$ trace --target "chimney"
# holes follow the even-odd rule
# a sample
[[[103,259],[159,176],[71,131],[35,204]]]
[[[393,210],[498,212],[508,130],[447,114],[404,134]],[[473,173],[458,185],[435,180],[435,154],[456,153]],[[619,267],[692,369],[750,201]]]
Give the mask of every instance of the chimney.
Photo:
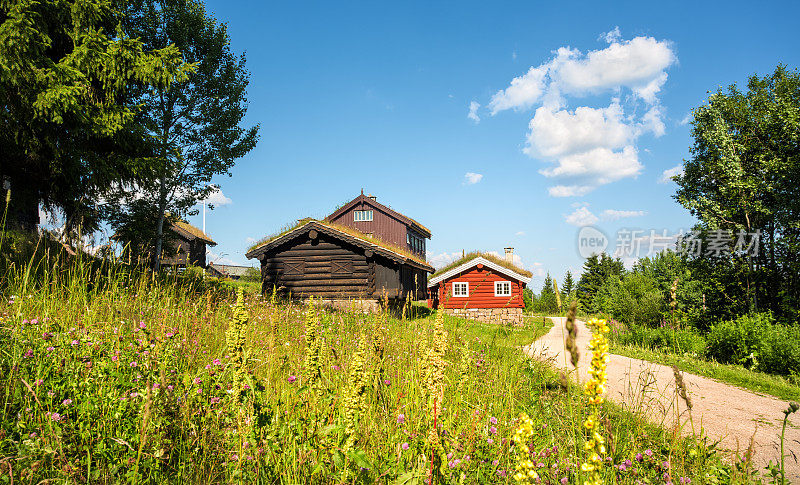
[[[505,255],[505,260],[510,263],[513,263],[513,254],[514,248],[512,247],[506,247],[505,249],[504,247]]]
[[[368,198],[374,201],[377,201],[377,197],[375,195],[371,194],[370,195],[369,193]]]

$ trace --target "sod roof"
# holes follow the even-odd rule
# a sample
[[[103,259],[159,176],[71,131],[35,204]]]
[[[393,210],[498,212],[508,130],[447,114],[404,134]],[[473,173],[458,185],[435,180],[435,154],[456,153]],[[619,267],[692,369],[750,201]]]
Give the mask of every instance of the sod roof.
[[[284,242],[300,234],[314,229],[349,242],[366,249],[373,249],[378,253],[397,261],[411,264],[430,272],[434,270],[425,260],[405,249],[386,242],[374,236],[370,236],[355,229],[326,221],[321,221],[309,218],[304,218],[276,233],[266,237],[256,243],[247,250],[246,257],[253,258]]]
[[[488,253],[477,251],[472,251],[459,259],[438,270],[429,277],[434,278],[478,257],[481,257],[498,265],[505,268],[527,277],[532,277],[532,273],[513,264],[504,259]]]

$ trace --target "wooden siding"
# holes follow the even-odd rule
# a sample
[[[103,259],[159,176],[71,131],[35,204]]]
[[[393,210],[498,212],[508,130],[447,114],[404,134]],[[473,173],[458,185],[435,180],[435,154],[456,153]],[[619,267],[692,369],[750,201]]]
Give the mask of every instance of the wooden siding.
[[[185,239],[176,235],[173,241],[166,242],[162,252],[161,265],[172,265],[185,266],[189,264],[206,268],[206,243],[198,239],[190,240]]]
[[[430,290],[438,292],[438,305],[443,308],[453,309],[466,308],[523,308],[524,304],[522,294],[526,284],[486,267],[480,269],[474,267],[466,271],[440,282],[436,288]],[[498,281],[509,281],[511,285],[511,296],[504,296],[500,297],[494,295],[494,283]],[[453,282],[468,282],[468,297],[452,297],[452,286]]]
[[[298,296],[318,296],[328,298],[381,298],[385,293],[388,298],[405,298],[408,292],[412,291],[412,299],[424,298],[424,286],[427,275],[425,271],[405,264],[401,264],[326,234],[319,233],[312,240],[307,232],[267,251],[260,257],[264,292],[276,287]],[[418,284],[415,292],[414,280]]]
[[[367,200],[358,203],[346,211],[338,215],[329,221],[343,226],[353,228],[365,234],[371,234],[375,237],[385,242],[408,250],[425,258],[426,253],[424,247],[422,251],[414,251],[412,247],[408,244],[407,235],[410,232],[420,237],[423,241],[423,247],[425,244],[425,237],[410,228],[402,221],[373,205]],[[360,210],[373,210],[373,221],[355,221],[353,212]]]

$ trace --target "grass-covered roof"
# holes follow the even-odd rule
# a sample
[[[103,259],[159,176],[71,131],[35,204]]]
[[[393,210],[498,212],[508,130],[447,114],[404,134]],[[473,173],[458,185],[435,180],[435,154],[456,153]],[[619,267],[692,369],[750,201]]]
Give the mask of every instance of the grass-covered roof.
[[[278,232],[261,239],[247,249],[247,254],[274,241],[282,236],[291,232],[311,222],[313,222],[367,242],[427,266],[428,264],[425,260],[407,249],[388,243],[377,237],[368,235],[353,228],[323,220],[318,220],[310,218],[304,218],[284,227]]]
[[[442,268],[437,270],[434,274],[430,275],[430,278],[435,277],[463,264],[478,257],[481,257],[505,268],[527,277],[532,277],[532,273],[509,262],[502,258],[489,253],[477,251],[472,251],[455,261]]]

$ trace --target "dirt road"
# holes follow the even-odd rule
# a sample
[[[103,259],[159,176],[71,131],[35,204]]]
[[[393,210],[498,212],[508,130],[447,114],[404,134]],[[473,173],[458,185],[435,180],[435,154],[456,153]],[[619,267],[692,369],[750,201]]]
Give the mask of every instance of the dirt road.
[[[780,457],[779,438],[784,409],[788,407],[787,402],[768,396],[758,394],[700,376],[683,374],[693,404],[692,415],[697,430],[702,425],[707,436],[713,440],[720,439],[722,448],[743,454],[754,436],[754,462],[762,472],[769,461],[778,462]],[[612,354],[607,368],[608,376],[607,397],[633,412],[639,412],[652,422],[670,428],[678,423],[685,424],[682,429],[684,434],[691,434],[685,402],[675,398],[675,378],[671,367]],[[573,369],[564,348],[564,317],[552,317],[555,325],[548,333],[524,349],[529,356],[552,361],[559,368]],[[800,417],[796,414],[791,417],[784,444],[787,478],[792,483],[800,483],[800,428],[792,425],[792,421],[800,426]],[[588,345],[590,333],[584,322],[578,321],[578,345],[581,350],[579,365],[580,380],[585,381],[588,377],[587,371],[589,364]]]

